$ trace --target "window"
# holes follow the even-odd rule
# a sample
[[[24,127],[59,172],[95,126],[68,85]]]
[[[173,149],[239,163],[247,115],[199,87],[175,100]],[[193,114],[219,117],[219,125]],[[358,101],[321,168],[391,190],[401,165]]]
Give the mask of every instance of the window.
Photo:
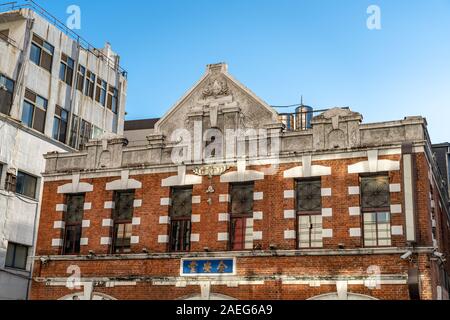
[[[95,74],[88,70],[86,75],[85,90],[85,95],[93,99],[94,97],[95,86],[96,76]]]
[[[72,86],[74,70],[74,60],[69,57],[63,53],[62,52],[60,67],[60,79],[70,86]]]
[[[91,138],[92,130],[92,125],[88,122],[82,119],[81,120],[81,125],[79,135],[79,142],[78,140],[80,150],[84,150],[86,145],[86,143],[88,143]]]
[[[84,66],[80,65],[78,65],[77,80],[77,90],[80,90],[78,91],[83,92],[84,85],[86,73],[86,69]]]
[[[170,219],[171,223],[170,230],[170,252],[190,251],[191,220],[192,214],[192,187],[188,188],[172,188],[171,194],[172,204],[170,208]]]
[[[107,106],[112,112],[117,113],[118,109],[118,90],[115,88],[111,86],[109,86],[108,89],[108,93]]]
[[[28,253],[28,247],[23,245],[8,242],[8,244],[6,256],[5,267],[10,268],[24,270],[26,269]]]
[[[79,117],[75,115],[72,114],[72,122],[70,135],[70,139],[69,143],[72,148],[77,149],[77,141],[80,123],[79,121]]]
[[[119,191],[115,192],[115,206],[113,212],[114,227],[113,242],[113,247],[112,249],[113,253],[127,253],[131,252],[132,221],[135,195],[135,190],[129,191]]]
[[[91,139],[97,139],[103,134],[103,130],[99,128],[94,125],[92,125],[91,135]]]
[[[107,83],[101,79],[99,77],[97,80],[96,96],[95,100],[101,104],[101,105],[105,106],[106,101],[106,97]]]
[[[0,113],[2,113],[9,116],[12,103],[13,94],[14,90],[14,81],[1,74],[0,75]]]
[[[38,131],[44,133],[46,113],[48,103],[46,99],[34,93],[27,89],[25,93],[25,98],[23,106],[22,117],[22,121],[25,125]]]
[[[68,112],[62,108],[58,106],[56,106],[53,127],[53,137],[54,139],[64,143],[66,142],[66,138],[68,119]]]
[[[66,201],[67,205],[67,210],[65,214],[65,229],[64,240],[63,253],[64,255],[79,254],[80,252],[80,243],[82,232],[82,223],[84,211],[85,194],[75,194],[73,195],[67,195]]]
[[[322,207],[321,184],[321,179],[315,179],[313,180],[300,180],[296,182],[296,202],[297,224],[297,234],[298,248],[319,248],[323,246],[322,233]]]
[[[20,171],[18,171],[16,183],[16,193],[19,194],[32,198],[36,198],[37,178],[35,177]]]
[[[378,176],[373,176],[361,177],[361,205],[363,216],[364,238],[364,245],[369,247],[382,246],[391,246],[391,240],[390,201],[389,178],[387,175],[382,175]]]
[[[6,30],[0,30],[0,40],[8,41],[9,35],[9,29],[4,29]]]
[[[5,189],[7,191],[12,192],[16,192],[16,182],[17,178],[15,174],[7,172],[9,173],[6,174]]]
[[[1,184],[3,176],[3,166],[4,166],[1,162],[0,164],[0,189],[2,188]]]
[[[246,244],[246,235],[251,230],[247,230],[252,226],[247,224],[247,219],[252,218],[253,214],[254,183],[246,183],[244,184],[234,184],[230,186],[231,204],[230,235],[230,240],[229,244],[230,250],[234,250],[253,249],[253,243]]]
[[[37,65],[42,67],[50,72],[52,68],[52,63],[54,51],[54,47],[53,46],[36,35],[33,35],[30,54],[30,60],[34,62]]]

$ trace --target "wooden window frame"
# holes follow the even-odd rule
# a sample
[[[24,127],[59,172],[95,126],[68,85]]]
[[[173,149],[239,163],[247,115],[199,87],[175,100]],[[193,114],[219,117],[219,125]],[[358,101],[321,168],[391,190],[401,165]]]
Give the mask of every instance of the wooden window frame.
[[[3,74],[0,73],[0,90],[1,90],[7,93],[3,93],[1,94],[5,96],[9,96],[9,98],[7,102],[6,100],[6,105],[0,105],[0,113],[4,114],[9,116],[11,111],[12,104],[14,91],[15,87],[15,81],[11,79]],[[2,110],[4,111],[6,112],[2,112]],[[0,102],[2,102],[1,99]]]
[[[85,86],[84,90],[84,94],[88,97],[94,100],[96,83],[96,78],[97,78],[96,74],[87,69],[86,68]]]
[[[380,240],[378,233],[379,224],[378,219],[378,214],[385,213],[389,214],[389,227],[392,228],[392,215],[390,206],[382,207],[367,207],[367,208],[363,206],[363,195],[362,180],[365,178],[383,177],[387,178],[388,187],[390,182],[390,177],[389,172],[378,172],[380,173],[366,174],[362,174],[359,176],[360,186],[360,195],[361,217],[362,235],[361,240],[364,248],[392,247],[392,231],[389,229],[391,245],[379,245]],[[366,234],[365,215],[368,214],[375,214],[376,218],[375,227],[376,225],[376,238],[370,241],[375,241],[378,245],[366,245]],[[391,197],[390,192],[388,188],[389,203],[391,203]]]
[[[113,216],[112,214],[113,222],[112,235],[111,254],[126,254],[131,253],[131,234],[130,237],[130,245],[127,247],[123,245],[119,247],[116,242],[118,238],[118,230],[120,226],[124,226],[124,234],[126,231],[126,227],[129,226],[132,230],[132,221],[134,213],[134,206],[133,206],[136,195],[135,194],[135,190],[120,190],[114,192],[114,198],[115,206],[113,210]],[[129,218],[125,219],[121,219],[117,218],[117,211],[119,208],[118,202],[123,194],[133,194],[132,201],[130,208],[131,208],[131,214]],[[125,237],[120,239],[126,239]]]
[[[174,208],[172,203],[169,209],[170,223],[168,248],[169,252],[189,252],[191,249],[191,239],[190,239],[192,232],[192,208],[189,215],[179,216],[174,215]],[[171,199],[173,199],[176,192],[179,192],[189,190],[191,191],[191,202],[192,200],[193,186],[188,186],[184,187],[175,187],[171,188]],[[180,230],[181,237],[177,238],[173,233],[175,225],[181,225]],[[184,237],[185,233],[188,236]],[[192,202],[191,203],[191,209],[192,207]]]
[[[107,94],[107,90],[108,86],[106,81],[105,81],[99,77],[97,77],[96,84],[96,88],[95,101],[97,102],[104,107],[105,105],[106,107]]]
[[[67,139],[67,135],[69,119],[69,112],[63,108],[57,105],[55,107],[55,111],[53,127],[53,134],[52,132],[53,139],[57,140],[63,143],[66,143]],[[61,130],[61,126],[64,122],[65,124],[65,129],[63,133]],[[64,112],[66,115],[66,119],[64,120],[63,116]],[[56,128],[57,127],[58,127],[57,132],[55,132]],[[56,120],[58,124],[56,127]],[[61,138],[64,137],[64,139]]]
[[[59,73],[60,80],[66,83],[67,85],[72,86],[73,84],[73,80],[75,67],[75,63],[74,59],[70,58],[70,57],[63,53],[61,53],[60,70],[60,75]],[[63,69],[65,71],[62,73]]]
[[[25,271],[27,268],[28,260],[28,256],[30,248],[29,246],[24,245],[13,242],[8,242],[8,245],[5,260],[5,268],[9,269],[20,270]],[[17,265],[16,259],[17,247],[21,247],[26,249],[26,253],[24,266],[23,268],[18,266]],[[9,249],[10,249],[10,245],[14,246],[13,261],[12,265],[8,265],[6,256],[7,257]]]
[[[228,251],[238,251],[253,250],[251,249],[245,249],[245,234],[247,219],[253,218],[254,205],[254,201],[253,197],[255,185],[254,181],[249,181],[251,182],[233,183],[229,184],[230,203],[229,204],[230,220],[228,226],[229,237],[228,246]],[[252,208],[251,212],[233,212],[233,195],[234,193],[232,189],[236,187],[248,187],[252,189],[252,196],[250,201],[252,202],[251,206]],[[243,235],[242,239],[242,243],[240,243],[240,248],[236,248],[235,235],[233,227],[233,222],[238,220],[242,220]]]
[[[296,217],[295,221],[296,243],[296,247],[298,250],[313,249],[317,249],[320,247],[311,247],[311,230],[310,232],[309,243],[309,247],[305,248],[300,246],[300,237],[299,222],[300,216],[322,216],[322,208],[323,206],[322,201],[321,188],[319,189],[320,193],[321,201],[320,206],[320,210],[309,211],[305,211],[299,210],[298,205],[298,185],[303,182],[320,182],[320,185],[322,185],[322,181],[321,177],[311,177],[313,178],[308,178],[296,179],[294,183],[295,185],[295,209]],[[322,228],[323,230],[323,223]]]
[[[75,255],[80,254],[81,248],[82,227],[82,223],[84,215],[84,207],[82,210],[81,217],[80,221],[73,222],[69,221],[69,207],[70,203],[69,201],[71,197],[83,197],[83,205],[85,202],[85,194],[67,194],[66,197],[67,211],[64,218],[65,222],[64,236],[63,239],[64,241],[62,251],[62,255]],[[77,230],[79,233],[79,237],[73,242],[74,244],[69,252],[66,247],[66,243],[68,239],[68,234],[69,230]],[[78,243],[78,250],[75,250],[76,246],[76,243]],[[74,241],[74,238],[70,239]]]
[[[82,93],[84,92],[84,88],[86,79],[86,68],[80,64],[79,63],[77,70],[77,82],[76,87],[77,85],[77,90],[81,92]]]
[[[38,66],[46,70],[50,73],[52,73],[52,69],[54,54],[54,46],[40,37],[35,34],[33,34],[31,44],[37,47],[40,49],[39,60]],[[48,69],[45,65],[43,61],[45,56],[44,54],[46,54],[49,58],[49,64]],[[30,59],[33,63],[37,63],[32,59],[31,58],[31,50],[30,53]]]
[[[48,100],[37,94],[28,89],[26,89],[24,100],[24,102],[28,103],[32,108],[31,124],[29,127],[28,123],[23,122],[24,117],[24,106],[22,109],[22,123],[26,125],[28,127],[42,133],[45,133],[46,119],[47,112],[48,106]],[[43,117],[42,130],[41,130],[37,127],[36,120],[37,108],[41,112],[43,112]],[[37,103],[39,97],[44,103],[45,102],[43,106],[42,106]]]
[[[118,91],[115,87],[111,86],[108,86],[107,101],[107,108],[117,115],[118,111],[118,102],[119,100]]]
[[[16,180],[16,188],[15,193],[32,199],[36,199],[37,197],[37,192],[38,188],[39,178],[35,176],[19,170],[17,173]],[[22,176],[26,179],[32,179],[34,182],[34,190],[33,195],[28,195],[19,191],[18,189],[20,176]]]

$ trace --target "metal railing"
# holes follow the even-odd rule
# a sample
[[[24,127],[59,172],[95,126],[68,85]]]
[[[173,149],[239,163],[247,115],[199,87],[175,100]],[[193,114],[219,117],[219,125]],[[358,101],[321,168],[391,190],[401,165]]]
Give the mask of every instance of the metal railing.
[[[124,69],[117,63],[111,59],[101,51],[95,47],[82,37],[67,26],[67,25],[51,14],[42,7],[32,0],[24,0],[24,3],[18,3],[17,1],[0,4],[0,13],[9,11],[13,11],[23,9],[30,9],[38,14],[58,28],[61,31],[77,42],[79,46],[101,59],[106,61],[112,68],[116,69],[125,77],[127,77],[127,71]]]

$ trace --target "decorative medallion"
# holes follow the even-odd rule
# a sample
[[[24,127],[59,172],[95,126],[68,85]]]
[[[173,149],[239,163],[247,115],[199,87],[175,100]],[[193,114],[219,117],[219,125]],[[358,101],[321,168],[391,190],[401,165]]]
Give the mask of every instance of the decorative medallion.
[[[212,97],[217,98],[215,97],[227,95],[230,93],[226,80],[222,80],[216,79],[209,82],[209,83],[203,91],[202,95],[204,99],[208,97]]]
[[[193,169],[193,174],[200,176],[207,176],[211,178],[213,176],[219,176],[226,172],[229,168],[229,166],[225,165],[205,165],[207,166],[197,167]]]

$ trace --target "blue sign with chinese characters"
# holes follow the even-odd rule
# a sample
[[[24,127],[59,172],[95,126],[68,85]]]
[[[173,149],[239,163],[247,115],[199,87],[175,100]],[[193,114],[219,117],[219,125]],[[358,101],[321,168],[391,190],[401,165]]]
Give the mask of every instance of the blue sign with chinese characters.
[[[226,275],[231,275],[235,274],[235,260],[231,258],[221,259],[215,258],[213,259],[183,259],[181,262],[181,275],[187,276]]]

